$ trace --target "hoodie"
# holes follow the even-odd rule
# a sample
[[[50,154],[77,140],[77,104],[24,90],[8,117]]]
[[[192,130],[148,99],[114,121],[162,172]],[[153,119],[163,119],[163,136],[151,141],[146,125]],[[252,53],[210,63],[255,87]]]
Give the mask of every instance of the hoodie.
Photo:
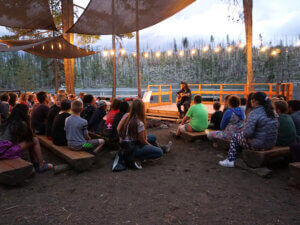
[[[236,115],[239,120],[238,122],[241,121],[243,121],[245,117],[244,111],[239,107],[234,107],[236,108],[229,108],[224,114],[220,125],[220,129],[223,130],[225,129],[230,122],[231,118],[234,115],[232,114]]]

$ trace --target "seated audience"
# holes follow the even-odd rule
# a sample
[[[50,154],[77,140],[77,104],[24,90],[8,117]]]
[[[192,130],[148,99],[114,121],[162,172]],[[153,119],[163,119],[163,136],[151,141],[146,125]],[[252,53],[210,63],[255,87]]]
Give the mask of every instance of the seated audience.
[[[54,104],[50,107],[49,112],[47,118],[47,124],[46,135],[49,137],[51,137],[52,131],[52,127],[54,119],[58,113],[59,113],[61,109],[60,108],[61,102],[65,99],[66,99],[65,95],[58,95],[56,99],[55,104]]]
[[[228,108],[228,99],[229,99],[231,95],[226,95],[224,101],[223,116]]]
[[[289,114],[290,114],[293,121],[295,125],[296,129],[297,138],[297,142],[300,142],[300,100],[291,100],[287,102],[289,103],[288,104]]]
[[[29,106],[28,101],[28,93],[25,92],[21,94],[19,99],[19,103],[22,104]]]
[[[102,124],[103,120],[103,118],[106,114],[106,102],[102,100],[96,104],[97,107],[92,116],[88,124],[89,127],[91,131],[98,134],[102,133],[101,127],[100,125]]]
[[[199,94],[194,97],[194,105],[190,107],[186,115],[183,119],[177,130],[175,137],[179,137],[181,133],[188,131],[189,132],[197,132],[204,131],[208,126],[208,113],[206,107],[200,102],[202,102],[202,98]]]
[[[28,98],[27,102],[29,106],[29,108],[32,108],[35,103],[35,98],[34,94],[30,93],[28,96]]]
[[[83,104],[83,99],[86,94],[87,93],[81,92],[78,94],[78,96],[77,100],[81,101]]]
[[[122,102],[120,99],[114,99],[111,105],[111,109],[108,113],[103,119],[104,121],[104,125],[102,130],[102,134],[106,136],[109,136],[112,132],[112,128],[113,124],[116,114],[120,112],[120,106]]]
[[[44,91],[40,91],[39,93],[38,91],[37,97],[39,104],[35,104],[35,105],[32,110],[31,115],[31,123],[33,131],[37,134],[44,135],[46,132],[47,117],[49,112],[48,100],[47,93]]]
[[[70,101],[74,101],[76,98],[75,94],[70,94],[69,93],[68,98]]]
[[[210,123],[208,128],[211,129],[216,130],[220,130],[220,124],[223,116],[223,112],[221,111],[220,110],[221,104],[218,102],[214,102],[213,105],[213,107],[215,111],[212,115],[211,118]]]
[[[251,103],[252,109],[243,127],[242,131],[235,134],[232,138],[230,142],[230,147],[228,153],[228,158],[218,163],[224,167],[234,167],[234,163],[236,159],[237,151],[241,148],[252,150],[266,150],[270,149],[275,146],[278,133],[279,124],[274,111],[271,101],[265,93],[261,92],[257,92],[252,96]]]
[[[42,154],[38,138],[34,137],[29,124],[28,107],[24,104],[17,104],[13,109],[0,135],[0,159],[8,159],[21,158],[22,151],[28,150],[30,153],[31,160],[37,172],[43,172],[52,168],[53,168],[53,165],[49,163],[45,163],[43,160]]]
[[[95,100],[93,96],[93,95],[88,94],[90,95],[85,95],[83,98],[83,102],[84,108],[81,114],[81,117],[89,122],[93,114],[96,109],[94,105],[95,105]]]
[[[105,142],[103,139],[91,139],[91,138],[88,133],[88,121],[80,117],[80,115],[83,110],[83,103],[77,100],[74,101],[73,101],[71,105],[72,115],[67,118],[65,124],[66,137],[68,145],[68,147],[75,151],[86,151],[90,153],[95,154],[102,148]]]
[[[137,160],[141,162],[150,159],[155,159],[160,158],[163,154],[163,150],[159,147],[157,147],[156,141],[156,137],[153,135],[146,135],[146,124],[145,107],[143,101],[139,99],[135,99],[132,103],[130,107],[130,113],[125,115],[120,122],[117,128],[121,141],[121,145],[124,150],[123,159],[127,165],[132,166],[141,170],[141,166],[136,163]],[[113,171],[116,165],[117,165],[119,160],[120,154],[117,154],[113,167]],[[169,143],[166,147],[166,152],[170,151],[171,146],[173,142],[169,142]]]
[[[254,93],[249,93],[251,94],[248,94],[246,103],[245,114],[246,119],[247,118],[252,109],[253,109],[251,104],[251,100]]]
[[[67,145],[66,133],[65,128],[65,121],[71,114],[70,115],[71,105],[71,101],[66,99],[60,102],[60,112],[55,116],[52,127],[51,134],[52,140],[54,144],[59,146],[63,146]]]
[[[18,99],[18,95],[14,92],[10,92],[9,94],[9,98],[10,110],[11,112],[12,108],[16,105]]]
[[[240,108],[242,109],[245,114],[247,100],[246,98],[242,97],[241,99],[240,97],[241,104]]]
[[[10,110],[9,100],[9,96],[8,93],[2,93],[0,97],[0,112],[1,120],[1,124],[5,123],[8,117]]]
[[[215,131],[209,132],[208,137],[209,140],[214,141],[217,139],[220,139],[226,141],[230,141],[233,135],[239,132],[243,125],[244,118],[245,118],[243,110],[239,107],[240,105],[240,98],[234,95],[231,95],[228,100],[228,108],[222,118],[220,126],[221,131]]]
[[[278,100],[280,101],[275,101],[274,106],[275,104],[275,109],[277,113],[279,116],[278,121],[279,119],[279,128],[276,145],[279,146],[288,146],[295,142],[296,140],[296,128],[294,123],[290,115],[286,114],[288,111],[288,106],[287,102],[283,100]]]

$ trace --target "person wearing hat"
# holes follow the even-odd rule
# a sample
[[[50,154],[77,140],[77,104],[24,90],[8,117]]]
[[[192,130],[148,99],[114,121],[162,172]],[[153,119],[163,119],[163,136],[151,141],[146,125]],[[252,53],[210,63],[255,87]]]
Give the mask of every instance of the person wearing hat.
[[[100,125],[103,120],[103,118],[106,114],[106,105],[107,107],[106,101],[102,100],[101,100],[97,102],[96,107],[97,107],[95,111],[93,113],[91,117],[88,125],[91,131],[95,133],[100,133]]]

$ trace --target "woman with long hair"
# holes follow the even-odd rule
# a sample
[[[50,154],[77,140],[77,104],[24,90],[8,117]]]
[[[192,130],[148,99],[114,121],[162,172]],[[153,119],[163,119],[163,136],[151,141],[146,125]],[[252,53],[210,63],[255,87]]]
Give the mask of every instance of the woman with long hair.
[[[141,162],[148,159],[154,159],[162,157],[163,152],[162,148],[158,147],[156,141],[156,137],[153,135],[147,135],[146,130],[146,124],[145,107],[143,101],[139,99],[133,101],[131,105],[129,114],[123,117],[119,124],[117,129],[121,140],[121,146],[133,155],[134,160],[138,160]],[[169,152],[172,142],[168,142],[170,143],[166,147],[166,152]]]
[[[234,167],[234,163],[236,158],[237,151],[241,148],[252,150],[266,150],[270,149],[275,146],[278,133],[278,129],[279,125],[277,117],[275,114],[273,106],[271,101],[265,93],[261,92],[256,92],[251,99],[251,107],[253,108],[250,113],[241,132],[235,134],[232,138],[230,142],[230,147],[228,153],[228,158],[218,163],[224,167]]]
[[[245,114],[246,118],[247,118],[252,109],[253,109],[251,104],[251,100],[254,94],[255,93],[250,93],[249,95],[248,93],[246,104]]]
[[[191,103],[191,99],[192,95],[191,96],[191,91],[188,85],[185,81],[181,81],[182,89],[177,92],[178,99],[179,99],[177,103],[178,112],[180,113],[180,118],[183,118],[186,114],[189,108]],[[181,107],[182,106],[184,106],[184,112],[182,112]]]
[[[39,142],[37,138],[33,136],[33,134],[29,124],[28,106],[24,104],[17,104],[13,109],[5,125],[4,125],[0,134],[0,159],[7,159],[20,158],[23,150],[27,150],[29,151],[31,159],[35,167],[38,172],[43,172],[49,169],[53,168],[53,165],[48,163],[44,163]]]

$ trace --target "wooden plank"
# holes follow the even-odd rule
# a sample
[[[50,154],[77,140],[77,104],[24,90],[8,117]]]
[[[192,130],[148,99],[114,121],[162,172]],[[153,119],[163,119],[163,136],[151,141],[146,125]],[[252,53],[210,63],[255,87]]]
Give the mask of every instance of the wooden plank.
[[[25,180],[32,176],[34,172],[32,164],[22,159],[18,158],[16,159],[4,160],[0,160],[0,183],[10,185],[18,185],[24,183]]]
[[[271,150],[260,151],[248,150],[247,149],[243,150],[242,155],[243,159],[249,167],[256,168],[265,166],[270,164],[279,158],[289,158],[291,155],[289,147],[274,146]]]
[[[183,132],[182,134],[182,138],[183,136],[184,140],[189,141],[195,141],[197,139],[205,139],[207,138],[207,134],[211,131],[213,130],[210,129],[206,129],[205,131],[197,132]]]
[[[290,177],[289,184],[293,185],[294,186],[295,186],[300,189],[300,162],[289,163]]]
[[[146,116],[155,116],[164,117],[175,118],[179,118],[179,115],[174,115],[166,114],[152,113],[146,113]]]
[[[179,119],[175,119],[163,117],[148,116],[145,117],[148,119],[152,119],[163,120],[177,122],[178,120]]]
[[[48,149],[71,165],[75,170],[79,171],[83,171],[89,169],[95,161],[95,156],[84,151],[73,151],[67,147],[65,146],[57,146],[53,144],[51,140],[50,140],[45,136],[43,136],[37,135],[41,145]]]

